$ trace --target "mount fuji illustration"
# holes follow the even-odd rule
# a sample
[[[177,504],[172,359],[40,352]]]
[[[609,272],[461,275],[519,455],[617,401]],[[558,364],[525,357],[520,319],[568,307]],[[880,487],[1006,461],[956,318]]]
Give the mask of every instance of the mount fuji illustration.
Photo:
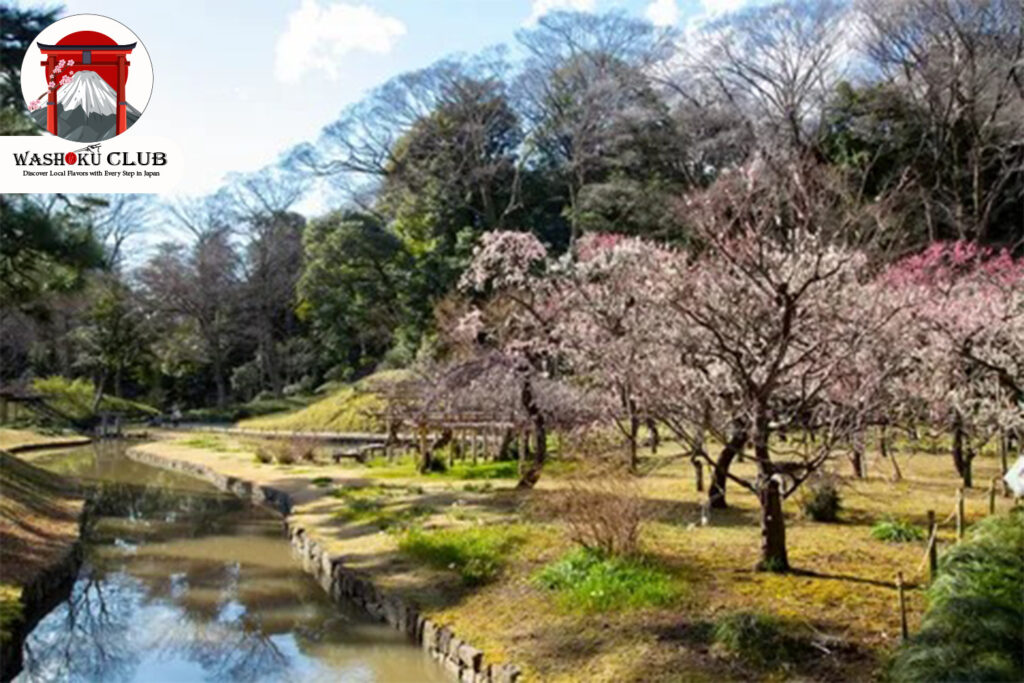
[[[97,142],[115,137],[117,108],[116,92],[103,78],[93,71],[87,70],[79,70],[72,75],[70,83],[57,90],[58,122],[58,134],[64,139],[83,142]],[[131,127],[142,113],[129,104],[126,108],[127,127]],[[45,106],[32,112],[31,115],[41,127],[45,129],[47,112]]]

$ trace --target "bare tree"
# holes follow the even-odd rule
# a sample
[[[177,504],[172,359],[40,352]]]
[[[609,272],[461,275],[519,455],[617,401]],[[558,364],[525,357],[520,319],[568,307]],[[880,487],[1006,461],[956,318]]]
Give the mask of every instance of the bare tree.
[[[780,143],[796,151],[805,151],[811,144],[826,100],[839,80],[844,62],[846,6],[837,0],[790,0],[766,6],[751,8],[728,15],[704,27],[693,44],[686,46],[674,87],[691,101],[701,98],[699,90],[717,90],[722,101],[743,117],[763,148],[769,149]]]
[[[93,228],[97,238],[105,246],[105,268],[112,270],[119,269],[124,263],[127,248],[132,241],[149,230],[154,220],[155,203],[150,196],[133,194],[103,195],[92,220]]]
[[[907,102],[921,131],[909,166],[915,181],[910,193],[922,206],[929,240],[951,237],[989,242],[1001,238],[1022,239],[1021,225],[1024,196],[1024,30],[1024,9],[1018,0],[862,0],[857,4],[863,49],[884,80],[889,97]],[[997,234],[1001,225],[1006,233]]]
[[[535,164],[552,169],[565,194],[573,242],[582,232],[582,195],[587,185],[600,178],[612,155],[624,147],[635,153],[639,148],[629,140],[668,122],[667,113],[654,92],[648,72],[671,56],[672,44],[668,33],[655,31],[648,23],[617,13],[603,14],[556,12],[543,17],[536,28],[521,31],[516,37],[530,55],[516,85],[518,105],[530,125],[526,149],[536,152]]]
[[[220,201],[208,199],[180,204],[171,209],[174,217],[195,236],[189,246],[168,242],[159,246],[157,252],[137,273],[148,309],[168,318],[168,323],[180,318],[193,323],[202,341],[205,353],[210,363],[216,389],[218,406],[226,405],[228,396],[226,375],[229,344],[234,329],[239,281],[239,259],[231,240],[226,211]]]
[[[233,217],[234,231],[245,240],[241,262],[244,280],[244,295],[240,301],[241,314],[251,322],[251,334],[256,338],[258,361],[274,393],[280,396],[284,387],[284,376],[278,346],[286,331],[295,327],[293,311],[297,284],[302,268],[302,235],[306,220],[289,210],[301,197],[305,189],[305,181],[297,175],[275,169],[267,169],[254,174],[236,177],[227,192]]]

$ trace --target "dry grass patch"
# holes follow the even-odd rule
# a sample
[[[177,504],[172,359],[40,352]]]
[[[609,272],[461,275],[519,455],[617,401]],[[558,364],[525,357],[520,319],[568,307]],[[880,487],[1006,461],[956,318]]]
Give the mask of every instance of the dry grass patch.
[[[570,489],[570,480],[547,470],[536,491],[524,495],[499,478],[488,491],[480,480],[467,483],[438,475],[377,476],[378,468],[349,464],[316,469],[332,479],[333,489],[300,480],[311,499],[294,510],[302,524],[347,565],[365,571],[375,583],[420,604],[430,616],[486,652],[490,660],[511,660],[523,667],[530,681],[760,680],[774,678],[857,681],[875,679],[900,637],[894,579],[901,570],[907,579],[911,630],[917,630],[925,604],[921,588],[926,578],[923,541],[889,543],[872,537],[872,526],[888,518],[923,527],[929,508],[945,523],[938,535],[943,549],[955,542],[951,520],[959,482],[948,455],[900,454],[905,480],[893,484],[890,467],[875,454],[868,458],[868,479],[852,479],[846,461],[837,462],[837,490],[843,502],[835,522],[824,523],[805,518],[796,495],[785,502],[788,548],[795,573],[780,575],[754,572],[759,543],[758,504],[753,495],[730,484],[728,510],[712,512],[711,526],[699,527],[699,505],[706,494],[695,491],[692,465],[670,446],[643,463],[647,475],[635,480],[636,496],[643,501],[645,525],[638,538],[640,550],[680,588],[676,598],[627,609],[567,610],[554,589],[536,583],[538,573],[574,550],[569,527],[558,515],[538,513],[545,499],[555,500]],[[715,644],[713,630],[722,618],[745,613],[761,615],[806,639],[816,654],[790,662],[750,662]],[[486,582],[464,582],[460,569],[470,564],[474,542],[457,540],[467,529],[510,526],[521,535],[521,542],[479,553],[484,559],[500,554],[501,566]],[[967,492],[966,507],[969,524],[987,515],[987,480],[998,474],[998,460],[982,454],[975,462],[976,480],[985,484]],[[408,532],[382,532],[375,517],[417,505],[432,509],[413,521],[415,543],[400,547]],[[275,468],[253,465],[250,456],[231,453],[256,481],[271,482],[284,475]],[[754,465],[748,460],[735,464],[741,476],[751,475]],[[329,496],[326,492],[343,487],[361,491]],[[998,504],[1004,511],[1010,504],[1000,497]],[[362,497],[378,502],[351,504]]]

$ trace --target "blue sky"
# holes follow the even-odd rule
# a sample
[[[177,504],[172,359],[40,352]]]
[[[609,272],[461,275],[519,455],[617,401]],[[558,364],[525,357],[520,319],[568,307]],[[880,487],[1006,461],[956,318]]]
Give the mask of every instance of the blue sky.
[[[451,53],[474,52],[492,45],[514,41],[514,32],[548,10],[564,8],[599,12],[615,8],[682,27],[700,17],[736,8],[743,0],[296,0],[284,2],[194,1],[142,2],[135,0],[64,0],[66,14],[99,13],[124,23],[138,35],[150,53],[154,70],[154,89],[149,105],[138,125],[145,133],[173,138],[185,153],[185,179],[179,189],[187,194],[215,191],[229,171],[256,171],[297,142],[314,139],[322,127],[371,88],[400,73],[423,67]]]

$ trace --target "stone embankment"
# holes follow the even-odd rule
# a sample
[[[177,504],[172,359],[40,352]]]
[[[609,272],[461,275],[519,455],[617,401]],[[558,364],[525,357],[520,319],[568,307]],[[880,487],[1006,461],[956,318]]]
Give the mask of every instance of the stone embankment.
[[[520,669],[512,664],[485,664],[483,652],[457,637],[450,627],[436,623],[407,602],[376,587],[368,577],[349,568],[325,551],[313,534],[289,516],[293,506],[289,494],[274,487],[261,485],[219,472],[207,465],[163,456],[144,449],[132,448],[127,451],[128,457],[145,464],[181,472],[210,482],[219,489],[268,507],[282,514],[287,534],[294,550],[302,562],[304,570],[313,575],[334,601],[355,603],[372,615],[406,634],[419,644],[449,672],[454,680],[466,683],[516,683],[521,680]]]

